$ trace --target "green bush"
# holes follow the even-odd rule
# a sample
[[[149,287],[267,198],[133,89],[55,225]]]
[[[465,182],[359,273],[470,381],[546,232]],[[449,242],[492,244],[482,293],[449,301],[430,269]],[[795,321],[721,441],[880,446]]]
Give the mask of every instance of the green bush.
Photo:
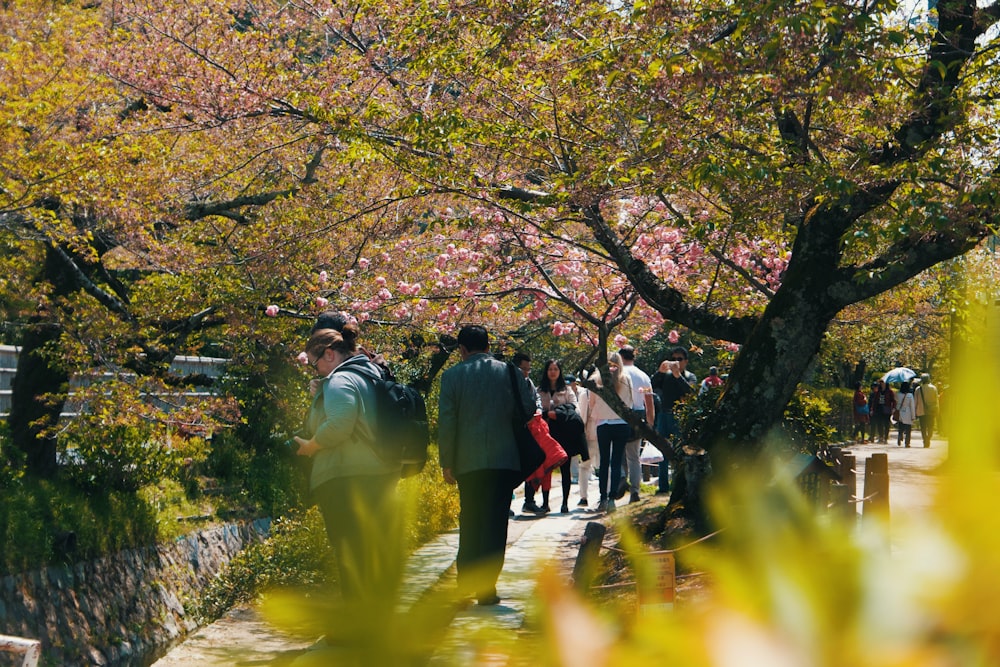
[[[834,429],[829,422],[831,408],[825,399],[806,390],[800,390],[793,396],[785,410],[780,429],[782,440],[789,446],[796,450],[815,453],[819,448],[829,443],[834,435]],[[714,388],[701,395],[690,395],[676,408],[683,441],[688,442],[695,440],[713,417],[720,389]]]
[[[813,389],[814,395],[826,401],[830,407],[830,411],[826,416],[825,421],[834,433],[835,437],[842,439],[850,439],[853,426],[853,402],[854,390],[845,388]]]
[[[296,512],[275,522],[271,536],[261,544],[249,547],[234,558],[211,584],[196,606],[196,614],[204,621],[217,618],[234,605],[250,601],[268,589],[276,587],[301,586],[333,581],[333,555],[328,545],[321,515],[317,508],[313,507],[304,513]],[[419,474],[401,481],[398,488],[406,513],[407,545],[410,550],[415,549],[456,525],[458,514],[458,496],[456,487],[444,484],[435,448],[431,447],[427,467]]]
[[[209,585],[207,590],[194,606],[193,612],[200,622],[207,622],[219,617],[234,605],[250,601],[262,592],[273,587],[289,587],[308,586],[331,581],[334,573],[333,553],[328,543],[322,518],[318,510],[314,507],[304,512],[295,512],[273,522],[271,535],[264,541],[248,547],[234,557]]]
[[[782,432],[789,444],[800,451],[815,453],[822,447],[829,444],[834,435],[834,430],[827,421],[831,409],[826,400],[806,390],[801,390],[794,395],[786,408],[782,423]]]
[[[77,562],[94,558],[123,549],[155,543],[159,537],[157,518],[151,506],[136,499],[135,494],[111,489],[84,490],[64,481],[38,480],[25,476],[4,489],[4,502],[0,504],[0,568],[4,574],[36,569],[52,564]]]
[[[456,527],[459,510],[459,501],[456,487],[444,483],[441,469],[438,463],[437,448],[432,446],[429,452],[429,459],[425,468],[420,474],[401,481],[400,489],[407,512],[408,545],[412,548],[417,548],[444,532]]]

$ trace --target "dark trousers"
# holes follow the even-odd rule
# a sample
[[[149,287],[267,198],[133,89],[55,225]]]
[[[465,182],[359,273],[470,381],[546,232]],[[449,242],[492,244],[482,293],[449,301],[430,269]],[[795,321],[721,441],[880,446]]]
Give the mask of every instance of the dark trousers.
[[[457,477],[460,502],[459,529],[460,542],[456,562],[457,568],[458,588],[461,595],[473,595],[481,599],[496,595],[496,584],[504,562],[511,497],[517,473],[513,471],[488,469],[468,472]]]
[[[613,498],[619,484],[622,472],[622,466],[626,445],[631,434],[631,430],[628,424],[600,424],[597,428],[598,443],[600,452],[601,465],[598,476],[600,488],[600,499],[605,500]]]
[[[345,602],[353,604],[364,602],[376,603],[386,598],[392,599],[401,577],[404,550],[402,525],[396,492],[397,474],[337,478],[326,482],[314,489],[314,497],[323,517],[327,536],[336,553],[341,592]]]

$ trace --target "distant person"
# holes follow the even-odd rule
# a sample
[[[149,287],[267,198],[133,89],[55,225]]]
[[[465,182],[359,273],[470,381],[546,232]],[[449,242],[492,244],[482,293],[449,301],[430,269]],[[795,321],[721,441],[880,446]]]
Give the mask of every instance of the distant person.
[[[565,514],[569,512],[568,502],[571,485],[571,461],[574,456],[589,457],[584,436],[584,423],[577,409],[578,395],[566,384],[560,362],[551,358],[545,364],[538,382],[537,393],[540,401],[542,414],[549,428],[550,435],[563,447],[569,457],[560,469],[562,493],[561,513]],[[552,474],[550,469],[541,479],[542,497],[542,513],[550,512],[549,501]]]
[[[335,551],[341,592],[346,606],[363,627],[353,625],[349,628],[369,642],[391,606],[384,603],[393,598],[400,579],[403,554],[401,517],[395,488],[400,476],[400,463],[386,463],[376,452],[376,421],[378,414],[373,384],[364,375],[379,377],[380,371],[357,347],[358,330],[356,324],[344,323],[342,330],[320,329],[311,335],[305,351],[309,363],[323,378],[314,397],[308,418],[309,438],[296,437],[299,455],[312,458],[310,486],[322,516],[329,541]],[[343,635],[343,628],[333,628],[331,632]]]
[[[896,398],[892,389],[886,385],[884,379],[878,379],[873,387],[869,397],[870,403],[870,416],[872,423],[872,438],[878,433],[878,442],[882,444],[888,444],[891,416],[896,408]]]
[[[628,373],[632,382],[633,392],[633,401],[631,407],[634,415],[644,422],[651,425],[655,423],[655,402],[650,377],[643,371],[635,365],[635,349],[631,346],[623,346],[619,351],[624,370]],[[642,436],[633,428],[625,452],[625,458],[628,486],[630,493],[630,503],[636,502],[641,498],[639,493],[642,477],[642,472],[640,456],[642,444]],[[618,496],[624,495],[623,491]]]
[[[701,383],[699,391],[699,395],[707,394],[710,389],[722,387],[725,381],[720,377],[717,366],[711,366],[709,369],[708,375]]]
[[[866,431],[870,422],[869,413],[868,397],[863,390],[863,386],[860,381],[855,383],[855,390],[852,401],[853,409],[853,419],[852,438],[859,444],[866,444]]]
[[[602,462],[598,475],[600,491],[598,511],[612,512],[616,509],[614,495],[619,486],[622,470],[622,462],[631,430],[627,422],[596,392],[590,392],[589,419],[596,420],[600,457]],[[608,360],[609,377],[605,383],[599,372],[595,372],[594,381],[598,387],[607,387],[615,392],[627,410],[633,403],[633,388],[629,374],[623,368],[621,356],[617,353],[613,353]]]
[[[688,357],[687,350],[679,346],[672,350],[669,358],[660,363],[657,371],[651,379],[653,389],[661,398],[661,409],[657,421],[657,432],[663,437],[676,442],[680,435],[680,430],[675,411],[676,404],[692,391],[697,382],[697,378],[692,372],[687,370]],[[664,451],[664,459],[659,465],[658,493],[669,493],[669,460],[668,453]]]
[[[578,492],[579,496],[578,507],[589,507],[589,483],[595,469],[599,466],[600,458],[596,427],[596,420],[591,418],[590,408],[590,390],[580,385],[575,375],[568,375],[567,381],[577,394],[578,400],[577,404],[584,423],[584,434],[587,445],[589,457],[585,460],[581,458],[578,471]]]
[[[519,351],[514,354],[511,360],[512,365],[519,369],[527,381],[533,392],[538,392],[530,377],[531,365],[531,358],[528,353]],[[535,493],[538,487],[534,483],[525,481],[524,486],[524,501],[521,509],[522,513],[544,513],[541,506],[537,505],[535,498]]]
[[[900,387],[899,394],[895,406],[898,421],[897,428],[898,433],[897,438],[897,446],[902,446],[904,443],[907,448],[911,446],[911,438],[912,424],[916,417],[916,408],[910,382],[903,382]]]
[[[489,336],[482,326],[466,325],[457,335],[458,350],[462,360],[441,375],[439,403],[439,456],[445,482],[458,485],[460,502],[459,529],[459,548],[456,561],[459,594],[475,597],[480,605],[495,605],[501,602],[495,587],[504,562],[512,490],[519,480],[520,459],[513,429],[515,415],[535,415],[537,397],[524,375],[518,376],[518,396],[513,395],[507,364],[489,355]]]
[[[921,375],[921,380],[914,393],[916,408],[916,415],[919,420],[920,429],[924,447],[928,448],[931,444],[931,440],[939,413],[939,393],[937,387],[931,383],[931,374],[925,373]]]

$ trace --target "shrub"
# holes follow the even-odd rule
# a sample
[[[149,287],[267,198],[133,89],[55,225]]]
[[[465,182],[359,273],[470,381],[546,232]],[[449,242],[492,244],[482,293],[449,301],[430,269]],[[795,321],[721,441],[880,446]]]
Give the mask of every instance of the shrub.
[[[248,547],[235,556],[209,585],[207,590],[194,606],[193,612],[200,622],[207,622],[219,617],[232,606],[253,600],[264,590],[280,586],[309,586],[330,581],[334,572],[332,551],[329,546],[322,518],[317,508],[313,507],[304,512],[295,512],[273,522],[271,535],[264,541]]]
[[[4,489],[4,502],[0,504],[0,572],[12,573],[36,569],[52,564],[82,561],[127,548],[155,543],[159,536],[156,516],[151,506],[140,500],[132,493],[109,489],[84,490],[64,481],[39,480],[24,476]]]
[[[820,447],[829,443],[834,433],[833,427],[827,422],[831,409],[826,400],[806,390],[801,390],[794,395],[785,410],[780,429],[784,441],[794,449],[815,453]],[[713,417],[720,389],[714,388],[703,394],[690,395],[676,408],[683,441],[691,441],[697,438],[705,426]]]
[[[442,472],[439,465],[436,447],[432,445],[428,453],[428,461],[426,467],[420,474],[404,480],[400,484],[400,489],[407,512],[408,545],[415,549],[442,533],[454,527],[457,523],[459,504],[457,488],[443,482]]]

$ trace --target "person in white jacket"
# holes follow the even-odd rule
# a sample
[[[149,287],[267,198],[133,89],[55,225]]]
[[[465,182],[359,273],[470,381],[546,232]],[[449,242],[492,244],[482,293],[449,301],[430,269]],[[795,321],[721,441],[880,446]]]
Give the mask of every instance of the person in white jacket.
[[[896,408],[898,415],[898,422],[897,427],[898,431],[897,442],[897,446],[902,446],[905,439],[905,447],[910,447],[911,443],[911,437],[912,425],[916,417],[916,408],[914,396],[909,382],[903,382],[900,387]]]

